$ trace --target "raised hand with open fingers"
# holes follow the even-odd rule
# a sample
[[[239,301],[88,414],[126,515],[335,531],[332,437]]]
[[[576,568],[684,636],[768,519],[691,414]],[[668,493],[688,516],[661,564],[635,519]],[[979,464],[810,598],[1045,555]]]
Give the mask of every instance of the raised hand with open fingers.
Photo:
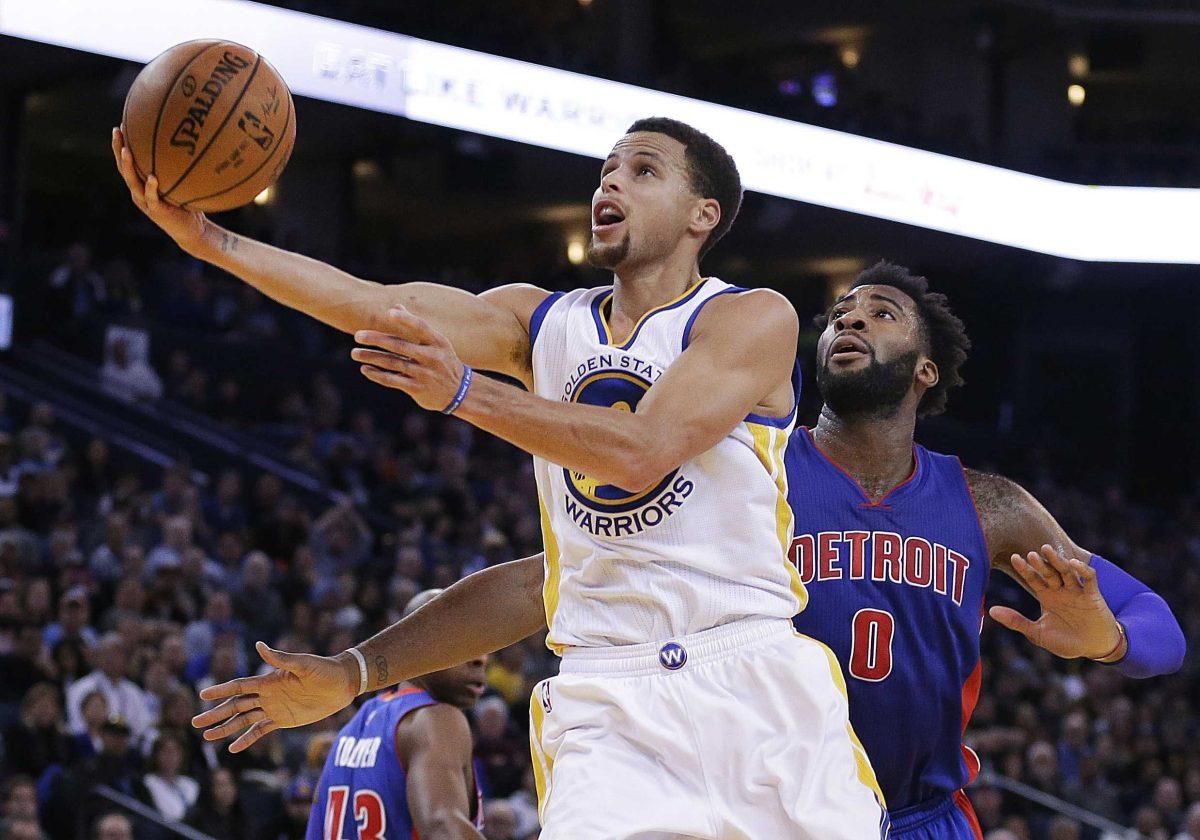
[[[113,128],[111,145],[118,171],[129,190],[132,202],[184,250],[194,255],[203,242],[207,221],[204,213],[183,209],[159,199],[157,178],[152,174],[144,180],[139,176],[130,150],[120,128]]]
[[[1078,559],[1065,559],[1051,545],[1043,545],[1040,552],[1030,552],[1024,557],[1013,553],[1011,560],[1013,568],[1038,601],[1042,611],[1041,616],[1035,621],[1008,607],[996,605],[989,610],[989,615],[1000,624],[1023,635],[1033,643],[1063,658],[1099,658],[1116,652],[1124,641],[1115,617],[1099,591],[1095,570]]]
[[[276,729],[298,727],[323,719],[349,705],[357,694],[357,665],[353,658],[344,663],[341,658],[289,653],[274,650],[261,641],[256,644],[260,657],[275,670],[263,675],[236,679],[204,689],[200,695],[202,699],[224,701],[193,718],[192,725],[203,730],[205,740],[217,740],[240,733],[229,749],[232,753],[240,752]]]

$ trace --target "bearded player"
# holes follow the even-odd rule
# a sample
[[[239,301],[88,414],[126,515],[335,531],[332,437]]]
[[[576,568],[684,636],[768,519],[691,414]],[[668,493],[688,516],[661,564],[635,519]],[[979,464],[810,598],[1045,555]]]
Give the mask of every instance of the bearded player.
[[[1062,658],[1086,657],[1113,665],[1129,676],[1144,677],[1178,670],[1184,654],[1184,635],[1164,601],[1125,572],[1074,543],[1052,516],[1025,490],[1005,478],[964,469],[957,458],[928,451],[913,441],[916,419],[943,411],[949,390],[963,382],[959,372],[970,344],[943,295],[929,292],[927,280],[886,262],[864,272],[818,323],[824,328],[817,346],[818,383],[825,403],[815,428],[796,430],[786,454],[790,503],[798,519],[792,555],[812,593],[809,609],[795,617],[796,628],[829,644],[847,673],[853,722],[872,760],[891,809],[894,838],[982,838],[977,821],[962,790],[979,771],[978,759],[961,741],[981,686],[979,639],[987,580],[992,567],[1013,577],[1039,600],[1043,615],[1035,622],[1004,606],[991,607],[992,618]]]
[[[1010,480],[961,468],[958,459],[930,452],[912,442],[916,418],[942,411],[970,344],[943,296],[928,291],[927,282],[896,266],[879,265],[860,276],[858,284],[823,317],[817,368],[826,403],[815,429],[797,429],[785,454],[797,526],[792,555],[814,597],[794,621],[800,629],[831,645],[848,675],[852,722],[862,736],[893,812],[893,838],[979,838],[978,825],[961,788],[975,776],[979,762],[961,740],[982,681],[978,637],[987,577],[992,566],[1013,577],[1038,599],[1042,614],[1035,622],[1002,605],[989,611],[995,620],[1062,658],[1092,658],[1136,679],[1178,670],[1186,650],[1182,632],[1163,599],[1113,564],[1077,546],[1036,499]],[[389,629],[370,642],[417,669],[511,644],[543,627],[540,556],[485,569],[452,586],[418,615]],[[301,706],[346,689],[355,676],[334,659],[295,656],[279,663],[289,680],[255,685]],[[920,725],[898,726],[895,721],[920,721]]]
[[[563,656],[560,674],[535,692],[532,740],[545,840],[635,837],[869,838],[886,830],[886,816],[870,765],[850,728],[840,672],[827,647],[794,633],[790,621],[807,599],[796,569],[786,560],[793,527],[781,455],[794,424],[799,382],[793,375],[798,320],[790,304],[774,291],[741,289],[699,273],[699,259],[728,230],[741,202],[736,164],[713,139],[680,122],[657,118],[634,123],[604,162],[593,198],[592,262],[613,272],[613,286],[552,294],[530,286],[506,286],[476,296],[433,284],[380,286],[217,228],[202,216],[160,203],[153,179],[141,184],[115,131],[113,149],[134,201],[186,250],[244,279],[277,300],[357,334],[355,357],[371,380],[407,392],[423,407],[453,414],[534,454],[546,548],[543,599],[551,646]],[[204,696],[230,699],[199,720],[202,725],[235,716],[210,734],[215,737],[250,727],[231,747],[237,750],[278,726],[299,724],[312,708],[298,703],[279,710],[268,690],[231,698],[254,683],[239,683]],[[341,684],[333,701],[339,709],[359,693],[420,672],[396,669],[392,651],[366,643],[345,653],[340,661],[359,675],[352,690]],[[476,366],[522,381],[528,392],[473,373]]]
[[[472,709],[484,690],[485,657],[476,657],[457,666],[415,677],[367,701],[339,732],[326,760],[307,827],[306,840],[338,840],[355,837],[413,837],[482,840],[482,795],[474,775],[472,737],[465,711]],[[442,591],[435,589],[416,594],[405,607],[402,617],[410,615]]]

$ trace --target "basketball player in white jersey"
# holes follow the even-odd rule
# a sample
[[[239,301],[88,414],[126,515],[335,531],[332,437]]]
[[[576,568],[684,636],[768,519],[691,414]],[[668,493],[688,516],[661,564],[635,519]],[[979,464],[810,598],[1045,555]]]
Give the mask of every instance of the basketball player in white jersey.
[[[277,300],[354,333],[361,346],[352,353],[369,379],[409,393],[423,407],[453,414],[534,454],[546,549],[544,590],[550,645],[562,655],[561,675],[538,686],[531,703],[533,748],[545,840],[633,838],[869,838],[887,830],[875,775],[849,725],[841,673],[827,648],[793,632],[789,619],[805,605],[806,593],[786,555],[792,526],[781,454],[794,422],[799,382],[793,377],[798,318],[786,298],[767,290],[744,290],[699,274],[698,260],[729,229],[741,201],[741,185],[733,160],[711,138],[680,122],[656,118],[635,123],[607,156],[593,200],[592,263],[614,271],[614,286],[554,294],[526,285],[497,288],[478,296],[424,282],[384,287],[219,229],[202,216],[161,204],[154,182],[139,183],[117,132],[113,148],[134,200],[186,250],[246,280]],[[209,689],[204,697],[226,701],[196,720],[215,739],[246,729],[230,748],[238,751],[277,727],[307,724],[347,705],[355,695],[413,676],[396,664],[411,657],[389,646],[387,632],[333,659],[301,658],[259,647],[276,672]],[[527,391],[473,373],[475,366],[521,380]]]

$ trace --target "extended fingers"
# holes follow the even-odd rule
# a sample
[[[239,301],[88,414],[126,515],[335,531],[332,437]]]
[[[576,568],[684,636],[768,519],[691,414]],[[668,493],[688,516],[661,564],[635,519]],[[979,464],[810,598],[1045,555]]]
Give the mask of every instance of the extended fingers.
[[[1029,564],[1046,583],[1049,589],[1060,589],[1066,584],[1059,572],[1047,562],[1042,553],[1036,552],[1028,552],[1027,559]],[[1046,550],[1047,546],[1043,546],[1042,552]]]
[[[255,708],[246,712],[233,716],[223,723],[205,730],[203,734],[204,739],[210,741],[220,740],[237,733],[262,721],[269,720],[267,715],[261,708]]]
[[[203,689],[200,693],[201,698],[209,701],[220,700],[241,695],[251,695],[259,693],[263,685],[263,677],[244,677],[235,679]]]
[[[241,752],[252,745],[263,737],[279,728],[277,724],[269,719],[265,719],[255,723],[244,733],[229,746],[229,752],[234,753]]]
[[[356,348],[350,352],[352,359],[365,365],[370,365],[380,369],[406,373],[410,371],[418,361],[412,357],[395,352],[368,349],[364,348]]]
[[[215,707],[195,716],[192,720],[193,727],[202,728],[222,721],[236,714],[246,712],[260,707],[261,701],[257,695],[239,695],[226,700]]]
[[[1029,560],[1019,554],[1013,553],[1010,558],[1012,567],[1026,584],[1034,591],[1041,591],[1049,588],[1047,582]],[[1037,553],[1031,552],[1029,558],[1035,558]]]
[[[360,372],[368,379],[383,386],[406,391],[416,387],[417,383],[412,378],[400,373],[385,370],[369,365],[360,365]]]
[[[1044,545],[1041,552],[1042,556],[1049,565],[1061,578],[1064,585],[1082,588],[1082,582],[1069,561],[1067,560],[1051,545]]]
[[[1078,559],[1071,559],[1069,563],[1073,573],[1078,579],[1083,589],[1088,592],[1098,591],[1097,573],[1095,569],[1090,565]]]

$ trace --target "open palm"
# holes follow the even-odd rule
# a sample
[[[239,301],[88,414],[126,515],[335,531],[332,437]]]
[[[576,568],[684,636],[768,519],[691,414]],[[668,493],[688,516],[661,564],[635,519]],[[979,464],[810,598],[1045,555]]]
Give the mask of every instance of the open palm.
[[[1017,554],[1011,555],[1012,566],[1038,601],[1043,613],[1035,622],[1009,607],[995,606],[989,612],[992,618],[1009,629],[1022,634],[1034,644],[1064,658],[1098,658],[1112,651],[1121,639],[1115,617],[1099,591],[1095,570],[1078,559],[1064,560],[1053,547],[1045,544],[1040,552],[1031,552],[1024,558]]]
[[[229,746],[230,752],[240,752],[276,729],[298,727],[321,720],[349,705],[355,699],[357,682],[350,677],[345,664],[336,658],[276,651],[259,641],[256,650],[274,670],[264,675],[236,679],[204,689],[200,696],[206,700],[222,700],[219,705],[193,718],[193,726],[204,730],[205,740],[218,740],[240,732],[239,737]]]

